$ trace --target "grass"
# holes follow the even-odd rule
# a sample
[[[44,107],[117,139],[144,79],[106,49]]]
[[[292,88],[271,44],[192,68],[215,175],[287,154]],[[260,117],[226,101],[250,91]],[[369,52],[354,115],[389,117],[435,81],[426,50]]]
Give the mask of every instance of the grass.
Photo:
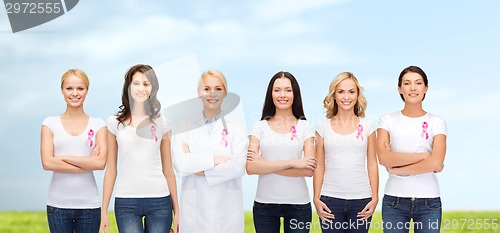
[[[454,212],[444,212],[443,217],[441,232],[451,233],[472,232],[477,233],[500,232],[500,211],[456,211]],[[40,211],[34,212],[0,212],[0,233],[48,233],[49,231],[45,212]],[[245,233],[254,233],[253,220],[251,212],[245,212]],[[319,228],[318,217],[314,213],[311,233],[318,233],[322,231]],[[374,216],[372,222],[372,226],[381,225],[381,215],[378,211]],[[118,232],[116,226],[114,215],[110,213],[110,219],[112,227],[110,232]],[[369,233],[379,233],[384,232],[380,229],[371,228]]]

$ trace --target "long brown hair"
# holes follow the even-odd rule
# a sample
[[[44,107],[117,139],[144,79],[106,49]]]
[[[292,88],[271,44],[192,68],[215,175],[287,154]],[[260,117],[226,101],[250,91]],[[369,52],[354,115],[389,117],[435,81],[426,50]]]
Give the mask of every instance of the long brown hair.
[[[146,113],[149,117],[151,121],[158,117],[161,109],[161,104],[157,98],[157,94],[159,87],[158,80],[156,74],[151,66],[142,64],[137,64],[128,70],[124,77],[124,83],[122,91],[122,105],[119,107],[120,109],[117,114],[117,119],[123,126],[125,121],[131,117],[131,109],[133,102],[130,102],[129,90],[133,75],[138,72],[143,73],[151,84],[152,88],[149,98],[146,100],[145,109]]]

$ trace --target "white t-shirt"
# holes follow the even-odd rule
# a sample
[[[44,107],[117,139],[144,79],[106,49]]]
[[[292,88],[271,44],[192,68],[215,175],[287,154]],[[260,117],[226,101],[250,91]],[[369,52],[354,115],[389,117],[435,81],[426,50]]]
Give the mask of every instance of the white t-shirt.
[[[125,126],[117,121],[116,116],[112,115],[106,121],[107,127],[110,132],[115,135],[118,145],[118,158],[120,166],[118,174],[115,197],[130,198],[162,197],[170,195],[166,179],[162,171],[162,163],[160,153],[160,147],[162,136],[171,130],[164,117],[161,117],[154,120],[154,124],[150,123],[137,129],[130,126]]]
[[[379,128],[389,131],[390,136],[391,148],[393,152],[409,153],[426,152],[431,153],[433,145],[433,137],[439,134],[447,135],[447,127],[444,119],[438,116],[428,113],[421,117],[413,118],[405,116],[399,111],[393,113],[387,114],[381,117],[379,124]],[[432,198],[440,196],[438,180],[434,172],[429,172],[422,174],[403,176],[390,174],[385,188],[385,194],[393,196],[402,197]]]
[[[71,173],[53,172],[51,183],[49,188],[47,205],[59,208],[78,209],[100,208],[100,202],[98,190],[93,171],[80,173]],[[69,155],[72,156],[90,156],[92,151],[95,147],[96,137],[98,131],[105,126],[105,122],[101,119],[90,117],[84,132],[77,136],[69,135],[64,128],[60,116],[48,117],[41,124],[46,126],[51,130],[53,135],[54,157]]]
[[[302,158],[304,141],[309,138],[314,137],[314,131],[310,124],[304,120],[299,120],[296,127],[296,134],[288,133],[278,133],[273,131],[266,120],[262,120],[255,123],[251,130],[250,135],[254,136],[260,140],[260,149],[263,159],[267,161],[275,161],[297,159]],[[273,174],[259,175],[257,191],[255,201],[262,203],[289,204],[306,204],[310,202],[308,188],[304,177],[294,177],[284,176],[272,173]]]
[[[359,125],[355,131],[346,135],[339,134],[333,131],[330,124],[330,119],[325,119],[320,122],[317,127],[317,132],[324,139],[325,161],[325,171],[321,195],[345,199],[359,199],[371,197],[371,191],[366,163],[367,155],[368,138],[375,130],[372,122],[368,119],[364,118],[360,118]]]

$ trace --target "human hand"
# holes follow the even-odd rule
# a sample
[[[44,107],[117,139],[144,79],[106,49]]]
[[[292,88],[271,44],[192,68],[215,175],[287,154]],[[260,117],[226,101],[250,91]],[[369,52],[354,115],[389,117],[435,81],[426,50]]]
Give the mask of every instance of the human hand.
[[[170,232],[175,233],[179,233],[179,213],[175,213],[173,221],[173,229],[170,230]]]
[[[264,160],[260,154],[254,151],[250,150],[248,150],[247,153],[247,160],[250,161],[260,161]]]
[[[358,212],[357,217],[361,219],[362,220],[366,220],[371,216],[372,216],[376,208],[378,200],[376,200],[372,199],[364,208],[361,212]]]
[[[187,153],[191,153],[190,152],[189,146],[185,143],[182,144],[183,148],[183,152],[187,154]]]
[[[335,217],[331,212],[327,205],[318,198],[315,198],[314,201],[313,200],[316,210],[316,211],[320,219],[324,222],[331,222]]]
[[[218,155],[214,155],[213,158],[215,167],[216,166],[220,164],[224,163],[231,159],[232,158],[224,156]]]
[[[99,231],[99,233],[109,233],[110,231],[110,226],[109,219],[107,215],[107,213],[101,213],[101,221]]]
[[[94,148],[91,153],[91,156],[99,156],[101,147],[98,143]]]
[[[313,170],[317,167],[317,162],[315,158],[313,157],[303,157],[305,158],[301,158],[296,160],[295,159],[294,166],[292,167],[302,169],[300,168],[305,168]]]

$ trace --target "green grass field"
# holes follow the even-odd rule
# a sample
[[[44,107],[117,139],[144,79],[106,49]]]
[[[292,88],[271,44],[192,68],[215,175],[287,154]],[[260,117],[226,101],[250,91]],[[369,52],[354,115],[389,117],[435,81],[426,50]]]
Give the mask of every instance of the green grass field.
[[[448,232],[452,233],[465,232],[483,233],[488,232],[500,232],[500,211],[483,212],[473,211],[459,211],[455,212],[444,212],[441,232]],[[0,212],[0,233],[49,233],[45,212],[41,212]],[[374,233],[383,232],[380,226],[382,225],[380,211],[373,216],[372,227],[369,232]],[[245,233],[255,233],[251,212],[245,212]],[[318,218],[314,214],[311,232],[312,233],[322,232],[319,228]],[[112,227],[111,232],[118,232],[114,220],[114,216],[110,216],[110,219]]]

